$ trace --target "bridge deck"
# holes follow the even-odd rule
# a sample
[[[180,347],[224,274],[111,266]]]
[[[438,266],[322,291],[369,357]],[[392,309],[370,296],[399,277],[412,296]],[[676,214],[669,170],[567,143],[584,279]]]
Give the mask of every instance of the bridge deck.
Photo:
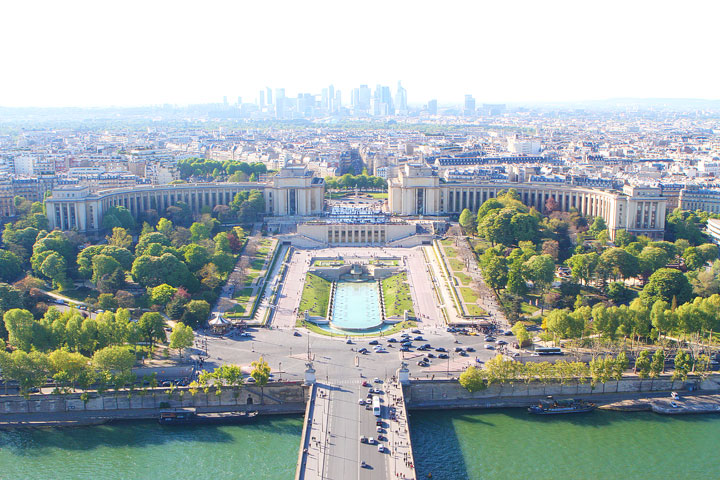
[[[382,414],[380,418],[374,416],[372,410],[358,404],[360,399],[366,399],[368,390],[358,383],[339,385],[315,385],[305,420],[304,433],[295,480],[338,479],[355,479],[359,480],[380,479],[415,478],[407,417],[401,387],[387,383],[372,385],[384,391],[381,395]],[[373,445],[360,442],[360,436],[372,437],[376,440]],[[378,451],[378,436],[386,449],[382,453]],[[382,433],[377,432],[377,421],[381,422]],[[367,466],[362,468],[363,460]]]

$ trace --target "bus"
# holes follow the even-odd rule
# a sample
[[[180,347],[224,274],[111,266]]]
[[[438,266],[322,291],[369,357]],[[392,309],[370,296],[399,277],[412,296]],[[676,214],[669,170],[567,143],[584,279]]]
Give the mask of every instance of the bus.
[[[557,347],[537,347],[539,348],[535,348],[535,352],[539,355],[563,355],[563,353],[561,349]]]
[[[372,405],[373,409],[373,413],[376,417],[380,417],[381,415],[381,409],[380,400],[379,396],[373,396]]]

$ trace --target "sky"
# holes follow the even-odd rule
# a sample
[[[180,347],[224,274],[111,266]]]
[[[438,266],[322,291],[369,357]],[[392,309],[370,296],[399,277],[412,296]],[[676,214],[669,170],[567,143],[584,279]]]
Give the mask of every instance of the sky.
[[[440,1],[370,0],[357,1],[197,0],[52,1],[4,0],[0,4],[0,106],[124,106],[221,102],[224,95],[234,102],[241,95],[244,102],[254,102],[263,87],[285,88],[287,97],[306,92],[317,94],[330,83],[342,91],[344,103],[349,103],[351,89],[361,84],[390,86],[393,95],[399,80],[407,90],[410,104],[421,104],[434,97],[442,103],[461,103],[465,94],[472,94],[478,102],[566,102],[624,97],[720,99],[720,36],[715,32],[720,10],[719,1],[608,0],[603,2],[551,0]]]

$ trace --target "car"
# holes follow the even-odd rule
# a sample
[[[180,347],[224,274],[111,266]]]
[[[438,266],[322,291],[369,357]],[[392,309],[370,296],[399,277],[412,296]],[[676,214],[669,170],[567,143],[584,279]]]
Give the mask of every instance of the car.
[[[300,332],[296,331],[294,331],[293,334],[294,336],[298,337],[302,336]]]
[[[445,353],[443,353],[437,356],[439,357],[437,358],[442,359],[448,359],[449,357],[449,355]]]
[[[424,346],[421,346],[416,349],[419,351],[425,351],[428,349]]]
[[[352,339],[348,338],[345,343],[348,344],[353,344],[353,343]]]
[[[393,338],[389,338],[387,341],[390,343],[397,343],[398,341],[397,339]]]
[[[374,444],[375,444],[375,439],[373,437],[369,437],[367,441],[367,443],[371,445]]]
[[[679,394],[677,392],[673,391],[672,393],[671,391],[671,398],[672,398],[676,400],[680,400],[681,398]]]
[[[434,351],[439,352],[446,352],[447,350],[443,347],[438,347],[434,349],[436,350]]]
[[[468,352],[475,352],[475,349],[472,347],[467,347],[465,350]]]
[[[508,330],[504,332],[504,335],[507,336],[512,336],[513,334],[514,333],[510,330]]]
[[[433,348],[431,346],[431,344],[427,343],[422,346],[427,347],[425,348],[429,349]]]
[[[680,407],[677,403],[673,401],[674,402],[670,402],[670,405],[674,408],[680,408]]]
[[[484,363],[483,361],[478,358],[476,358],[476,363]]]
[[[424,341],[425,339],[421,336],[417,336],[413,338],[415,339],[413,340],[418,341]]]
[[[362,406],[366,405],[365,404],[365,399],[362,399],[362,398],[358,400],[358,404]]]
[[[383,382],[384,381],[377,377],[375,378],[374,378],[373,382],[376,383],[382,384]]]
[[[371,384],[366,380],[365,380],[362,382],[362,386],[365,387],[369,387]]]
[[[485,349],[492,350],[495,348],[494,345],[490,344],[485,344],[484,347]]]
[[[503,340],[497,340],[495,343],[498,345],[507,345],[508,342],[507,342]]]
[[[250,333],[246,332],[242,332],[240,335],[240,337],[250,337],[251,335]]]
[[[358,350],[358,353],[365,354],[369,353],[369,350],[363,347]]]
[[[429,353],[427,354],[428,358],[436,358],[434,354],[433,353]]]
[[[369,342],[369,345],[377,345],[379,344],[378,340],[373,340]]]
[[[368,438],[364,436],[360,436],[360,443],[368,443]]]
[[[383,433],[384,431],[382,427],[383,426],[376,426],[376,432],[379,433]]]
[[[406,346],[404,346],[399,349],[402,352],[409,352],[410,350],[410,348]]]
[[[514,352],[513,354],[512,352],[512,357],[516,358],[520,356],[520,353],[518,352]]]
[[[381,347],[376,350],[376,353],[387,353],[389,352],[385,349]]]
[[[256,382],[255,378],[254,378],[250,376],[245,381],[245,383],[251,384]]]
[[[457,353],[460,352],[464,351],[462,347],[455,347],[454,351]]]
[[[383,435],[378,435],[378,438],[377,436],[378,441],[387,441],[387,437],[386,437]]]
[[[493,337],[489,335],[487,336],[485,336],[484,340],[487,342],[494,342],[496,339]]]
[[[421,330],[417,329],[413,329],[412,331],[411,329],[411,333],[416,334],[420,334],[422,333]]]
[[[370,399],[373,397],[374,391],[373,389],[370,389],[367,394],[367,398]],[[371,402],[369,401],[366,403],[370,404]]]
[[[427,367],[428,365],[429,364],[425,362],[421,360],[422,361],[417,361],[417,365],[423,367]]]
[[[364,461],[361,462],[361,467],[364,468],[368,468],[368,469],[372,467]]]
[[[384,453],[385,451],[385,447],[381,444],[379,444],[377,448],[379,453]]]
[[[464,357],[468,356],[468,353],[465,351],[461,351],[460,350],[459,355]]]

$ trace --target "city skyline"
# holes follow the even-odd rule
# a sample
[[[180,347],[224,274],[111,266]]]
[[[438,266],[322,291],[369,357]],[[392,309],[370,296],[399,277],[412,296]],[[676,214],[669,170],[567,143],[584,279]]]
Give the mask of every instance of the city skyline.
[[[402,81],[409,105],[420,105],[436,98],[440,104],[462,104],[464,95],[472,94],[478,103],[532,103],[590,101],[614,98],[720,98],[714,79],[719,68],[711,62],[712,22],[720,7],[710,2],[695,2],[688,8],[674,10],[668,2],[605,3],[603,9],[562,1],[539,5],[528,1],[506,5],[468,5],[452,2],[442,10],[431,9],[429,3],[370,3],[363,9],[351,9],[328,2],[236,5],[220,1],[198,11],[186,3],[154,2],[148,6],[131,0],[122,11],[83,0],[61,5],[52,3],[3,5],[0,41],[9,46],[4,61],[6,73],[0,81],[0,107],[114,106],[217,103],[225,96],[254,103],[261,88],[285,88],[289,97],[303,92],[320,95],[320,89],[331,84],[343,93],[343,104],[349,104],[351,91],[359,85],[389,85],[394,92],[397,81]]]

